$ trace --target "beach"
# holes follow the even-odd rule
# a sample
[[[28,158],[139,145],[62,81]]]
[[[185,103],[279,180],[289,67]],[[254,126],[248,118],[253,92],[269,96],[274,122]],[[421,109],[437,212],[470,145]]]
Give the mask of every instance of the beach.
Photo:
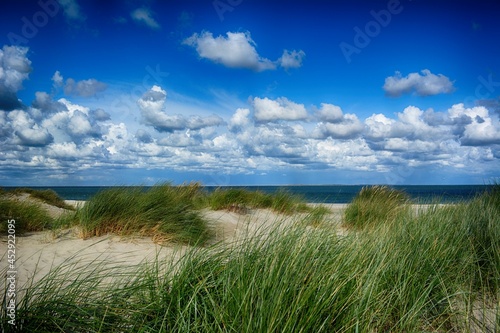
[[[144,262],[173,257],[179,258],[187,246],[178,244],[162,245],[156,243],[149,237],[132,236],[124,237],[111,234],[103,236],[84,239],[80,238],[76,229],[68,229],[55,232],[49,231],[34,232],[16,237],[16,267],[18,274],[18,285],[21,289],[25,285],[38,281],[52,269],[61,265],[71,266],[76,263],[84,264],[89,262],[102,261],[114,265],[121,263],[130,266],[138,265]],[[235,212],[204,210],[203,215],[209,222],[215,232],[214,242],[221,242],[230,243],[253,232],[268,230],[272,228],[274,223],[279,223],[283,226],[289,226],[299,221],[301,216],[289,216],[277,214],[269,210],[257,209],[250,211],[246,214],[239,214]],[[346,206],[345,204],[327,204],[326,206],[332,211],[331,222],[339,224],[342,213]],[[64,210],[47,204],[45,207],[53,217],[62,214]],[[7,247],[2,247],[0,267],[6,267],[7,253]],[[68,204],[75,207],[82,207],[86,201],[76,200],[64,200]],[[7,236],[1,236],[2,245],[7,243]],[[319,204],[309,204],[314,207]]]
[[[349,204],[328,204],[304,203],[289,195],[279,194],[271,196],[236,190],[224,190],[207,197],[198,195],[199,188],[162,186],[146,191],[114,190],[87,201],[51,201],[45,192],[45,202],[19,192],[9,200],[38,204],[55,221],[43,231],[28,231],[15,235],[15,263],[11,262],[12,237],[4,234],[0,238],[2,245],[0,265],[8,283],[0,285],[0,293],[8,295],[14,290],[18,306],[14,314],[28,331],[40,327],[50,331],[61,328],[65,331],[122,331],[189,331],[197,324],[197,331],[267,331],[271,327],[278,331],[288,331],[285,327],[313,327],[314,331],[348,331],[359,324],[366,331],[389,328],[396,332],[423,330],[441,331],[444,326],[448,331],[493,332],[498,328],[500,316],[498,300],[498,192],[486,193],[473,201],[456,204],[419,205],[409,204],[405,194],[386,187],[374,187],[365,189]],[[166,229],[183,236],[184,229],[203,221],[203,233],[191,234],[204,240],[199,244],[185,237],[159,236],[158,223],[174,225],[181,220],[180,228]],[[114,216],[142,225],[133,230]],[[147,225],[141,220],[154,216],[153,225]],[[182,214],[177,214],[175,198],[179,199]],[[127,210],[132,203],[141,209]],[[85,231],[89,223],[95,227]]]

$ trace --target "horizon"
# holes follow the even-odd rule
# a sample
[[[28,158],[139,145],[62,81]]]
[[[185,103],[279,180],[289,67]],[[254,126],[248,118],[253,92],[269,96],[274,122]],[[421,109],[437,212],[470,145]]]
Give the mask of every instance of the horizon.
[[[321,1],[195,0],[189,2],[146,0],[136,2],[64,0],[17,1],[7,0],[1,3],[0,24],[0,187],[151,186],[166,180],[176,184],[200,182],[205,186],[243,186],[492,185],[500,179],[500,51],[498,22],[500,4],[488,1],[419,1],[405,0],[325,2]]]

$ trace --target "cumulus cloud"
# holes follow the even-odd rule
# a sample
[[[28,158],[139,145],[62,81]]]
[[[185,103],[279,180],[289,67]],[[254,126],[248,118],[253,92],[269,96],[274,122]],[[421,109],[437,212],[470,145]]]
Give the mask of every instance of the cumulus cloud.
[[[29,171],[46,169],[48,174],[60,169],[62,174],[68,174],[77,170],[96,170],[100,167],[146,169],[163,169],[180,171],[193,170],[209,174],[253,173],[257,171],[304,170],[308,171],[321,169],[370,171],[391,175],[390,182],[401,179],[398,169],[407,169],[428,167],[452,172],[458,170],[462,172],[496,172],[500,155],[500,118],[495,110],[486,105],[467,108],[462,104],[453,105],[445,113],[409,106],[394,114],[374,114],[363,120],[357,115],[343,112],[340,106],[324,103],[317,107],[308,108],[285,97],[275,99],[256,97],[248,101],[248,107],[230,107],[235,111],[224,119],[217,115],[206,116],[205,110],[184,107],[188,102],[167,104],[167,92],[159,86],[152,86],[137,101],[142,124],[117,122],[106,110],[76,104],[64,98],[53,100],[53,96],[45,92],[37,92],[31,105],[7,111],[0,109],[0,171],[9,168]],[[56,88],[63,89],[69,82],[57,71],[52,80]],[[197,102],[190,98],[189,103]]]
[[[22,82],[27,79],[32,70],[31,66],[31,62],[27,57],[28,48],[24,47],[4,45],[2,49],[0,49],[0,109],[7,110],[13,110],[21,105],[17,97],[17,92],[22,89]]]
[[[306,110],[303,104],[298,104],[291,101],[284,97],[273,100],[266,98],[255,97],[253,101],[254,113],[255,120],[258,122],[271,122],[283,120],[289,121],[300,120],[305,120],[308,115]]]
[[[69,96],[91,97],[95,96],[99,93],[104,91],[108,88],[106,84],[97,80],[93,78],[85,80],[77,81],[73,78],[69,78],[64,81],[64,78],[59,71],[56,71],[53,76],[52,79],[54,87],[56,90],[62,87],[65,94]]]
[[[97,109],[93,110],[92,109],[91,113],[94,119],[95,119],[98,121],[103,121],[110,120],[111,118],[110,114],[108,113],[104,110],[100,108]]]
[[[148,132],[142,129],[138,129],[135,135],[135,136],[138,141],[144,143],[149,143],[153,142],[153,138],[151,136]]]
[[[386,78],[383,88],[388,96],[393,97],[398,97],[404,94],[413,92],[419,96],[427,96],[453,92],[454,90],[453,82],[447,77],[441,74],[436,75],[431,73],[428,69],[424,69],[419,73],[411,73],[405,77],[398,71],[392,76]]]
[[[58,1],[61,6],[63,10],[64,15],[68,21],[84,21],[86,20],[86,16],[82,13],[79,5],[76,0],[58,0]]]
[[[153,18],[153,14],[150,9],[143,7],[137,9],[133,11],[130,15],[133,20],[138,23],[143,24],[154,30],[157,30],[161,28],[160,24]]]
[[[338,106],[326,103],[321,103],[321,108],[316,112],[316,116],[322,121],[329,122],[336,122],[341,121],[343,117],[343,113],[340,107]]]
[[[353,139],[357,137],[362,133],[364,129],[363,125],[356,115],[352,114],[344,114],[340,119],[333,122],[325,122],[319,123],[313,134],[317,138],[326,138],[330,137],[336,139]]]
[[[201,58],[205,58],[230,68],[244,68],[253,70],[258,72],[268,70],[275,70],[278,65],[285,69],[296,68],[301,67],[305,52],[301,50],[297,51],[292,51],[284,50],[283,54],[277,61],[272,61],[259,55],[256,49],[256,44],[251,37],[250,32],[227,32],[225,36],[214,37],[211,32],[205,31],[200,34],[195,33],[190,37],[184,40],[183,44],[194,47]]]
[[[365,120],[365,124],[367,128],[365,132],[365,136],[370,139],[378,141],[391,136],[392,127],[394,126],[395,120],[389,118],[382,114],[374,114]]]
[[[167,94],[165,90],[158,86],[154,86],[144,94],[137,102],[140,109],[144,124],[154,127],[158,132],[172,132],[178,130],[183,130],[188,129],[195,130],[213,126],[219,126],[225,123],[219,116],[214,115],[206,117],[193,116],[188,118],[180,115],[170,115],[166,113],[164,105],[165,103]]]
[[[292,51],[284,50],[283,54],[278,60],[278,62],[283,69],[298,68],[302,66],[303,57],[304,58],[305,56],[305,52],[301,50],[298,51],[294,50]]]
[[[500,144],[500,122],[498,116],[490,114],[487,108],[482,106],[470,108],[465,108],[463,104],[455,104],[448,111],[449,115],[452,120],[460,119],[459,134],[462,145],[469,146],[479,146],[495,144]],[[464,118],[469,120],[466,122],[463,121]]]
[[[62,86],[64,82],[64,78],[63,77],[59,71],[56,71],[53,76],[52,79],[53,82],[55,87],[60,87]]]
[[[432,140],[432,138],[439,138],[442,140],[447,140],[452,138],[452,134],[449,127],[443,126],[444,122],[450,122],[441,115],[436,114],[430,110],[425,111],[413,106],[408,106],[403,111],[397,114],[397,119],[391,119],[382,114],[375,114],[365,120],[366,129],[365,130],[365,136],[371,141],[378,141],[390,138],[405,138],[411,140]]]
[[[276,64],[268,59],[260,57],[255,48],[256,44],[252,39],[249,32],[244,33],[240,32],[235,33],[231,32],[226,33],[227,37],[221,36],[214,38],[212,33],[204,31],[200,34],[196,33],[182,42],[190,46],[195,47],[200,57],[208,59],[214,62],[219,63],[231,68],[245,68],[257,71],[271,70],[276,68]]]
[[[229,122],[228,126],[231,131],[235,131],[243,129],[247,127],[251,124],[251,121],[249,117],[250,113],[250,110],[246,108],[238,108],[231,118]]]
[[[24,146],[45,146],[52,142],[53,138],[51,134],[46,131],[48,130],[43,130],[36,128],[25,128],[14,132],[19,140],[17,143]]]
[[[35,92],[35,99],[32,103],[32,106],[37,109],[43,114],[48,114],[62,111],[66,110],[66,106],[58,101],[54,101],[48,93],[44,92]]]
[[[6,114],[4,113],[3,117],[0,117],[0,124],[6,131],[5,135],[8,136],[4,139],[13,139],[10,144],[22,146],[28,146],[39,147],[47,145],[53,141],[53,137],[46,129],[41,126],[31,117],[29,113],[23,110],[13,110]],[[13,136],[9,135],[13,132]]]
[[[352,139],[357,137],[365,130],[363,125],[356,115],[352,114],[344,114],[339,106],[322,102],[320,109],[314,114],[320,121],[313,133],[313,136],[317,138],[325,138],[329,137],[339,139]]]
[[[106,90],[107,86],[106,84],[95,79],[91,79],[79,81],[75,81],[74,79],[70,78],[66,80],[64,88],[64,93],[67,95],[71,95],[83,97],[90,97],[94,96],[100,92]]]

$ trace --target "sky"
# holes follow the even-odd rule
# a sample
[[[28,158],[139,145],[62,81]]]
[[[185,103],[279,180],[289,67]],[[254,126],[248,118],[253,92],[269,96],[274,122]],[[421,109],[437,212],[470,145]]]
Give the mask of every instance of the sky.
[[[375,1],[140,0],[108,1],[84,0],[0,0],[0,186],[150,185],[167,181],[177,184],[198,181],[206,185],[431,184],[491,184],[500,178],[500,42],[500,5],[493,1],[445,1],[399,0]]]

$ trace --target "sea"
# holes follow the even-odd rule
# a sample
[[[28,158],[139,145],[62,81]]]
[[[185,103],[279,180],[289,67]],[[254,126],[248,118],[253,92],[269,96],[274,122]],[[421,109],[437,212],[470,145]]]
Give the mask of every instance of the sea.
[[[350,203],[353,199],[365,185],[291,185],[287,186],[225,186],[222,188],[241,188],[253,191],[261,191],[267,193],[274,193],[278,191],[285,191],[303,198],[306,202],[315,203]],[[469,200],[491,189],[495,185],[398,185],[389,187],[406,192],[413,202],[421,204],[430,203],[455,203]],[[97,193],[114,187],[106,186],[80,186],[76,187],[66,186],[59,186],[55,187],[30,187],[39,190],[49,189],[53,190],[62,198],[66,200],[87,200]],[[217,186],[204,186],[204,191],[211,192],[218,188]],[[148,186],[141,187],[147,191]],[[7,190],[12,189],[9,187],[2,187]]]

